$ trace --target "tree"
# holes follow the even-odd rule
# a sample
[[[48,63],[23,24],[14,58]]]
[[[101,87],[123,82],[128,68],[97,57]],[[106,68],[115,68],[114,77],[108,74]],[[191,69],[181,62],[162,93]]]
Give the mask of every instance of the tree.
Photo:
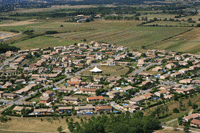
[[[164,99],[164,94],[162,93],[161,92],[160,97],[163,101]]]
[[[180,112],[178,108],[174,108],[173,111],[173,113],[179,113]]]
[[[193,110],[194,109],[198,108],[198,105],[194,103],[192,106]]]
[[[175,123],[173,126],[174,131],[176,131],[178,127],[177,123],[176,125]]]
[[[187,132],[189,131],[189,127],[190,125],[186,123],[184,127],[184,131]]]
[[[174,100],[177,101],[178,101],[178,97],[176,92],[174,95]]]
[[[60,133],[61,133],[63,129],[62,130],[62,126],[61,126],[57,128],[57,131]]]
[[[188,106],[192,106],[192,104],[190,100],[188,102]]]

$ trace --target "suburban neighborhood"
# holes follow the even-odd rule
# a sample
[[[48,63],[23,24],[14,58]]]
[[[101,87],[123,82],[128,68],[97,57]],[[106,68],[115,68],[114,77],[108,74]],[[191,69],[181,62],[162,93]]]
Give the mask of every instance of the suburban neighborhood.
[[[177,97],[188,96],[199,92],[200,79],[198,75],[200,68],[200,55],[185,53],[181,53],[154,49],[141,53],[133,51],[129,51],[127,47],[95,42],[93,41],[89,43],[80,43],[68,46],[61,46],[44,49],[39,48],[27,50],[20,50],[17,52],[7,51],[5,55],[1,68],[0,92],[2,111],[3,115],[30,117],[47,116],[54,116],[58,115],[65,116],[77,116],[108,114],[113,113],[118,114],[128,112],[133,113],[145,110],[161,104],[165,101],[176,100]],[[200,123],[198,119],[200,114],[196,113],[180,118],[182,122],[192,121],[189,124],[194,127],[199,127]]]

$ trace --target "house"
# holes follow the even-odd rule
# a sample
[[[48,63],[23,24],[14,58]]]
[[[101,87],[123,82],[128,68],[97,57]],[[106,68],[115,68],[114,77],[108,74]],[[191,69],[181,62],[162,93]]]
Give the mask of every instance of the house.
[[[154,54],[158,51],[154,49],[152,50],[148,50],[146,54],[149,55],[156,55]]]
[[[192,79],[182,79],[184,80],[180,80],[179,83],[181,83],[184,84],[182,83],[189,84],[192,82]]]
[[[177,78],[175,77],[179,77],[184,74],[180,72],[175,72],[177,73],[173,73],[169,76],[173,77]]]
[[[100,82],[103,78],[103,76],[99,75],[95,75],[94,74],[93,79],[95,82]]]
[[[121,92],[128,92],[128,90],[132,90],[136,88],[135,87],[129,86],[125,87],[120,89]]]
[[[137,66],[141,67],[145,65],[145,64],[144,60],[146,59],[139,59],[137,65]]]
[[[68,96],[64,96],[62,99],[62,101],[67,103],[68,102],[72,103],[76,103],[80,101],[80,99],[75,97]]]
[[[188,69],[182,69],[177,72],[180,72],[182,73],[185,74],[190,70]]]
[[[161,79],[163,79],[164,80],[169,78],[171,76],[168,74],[163,74],[165,75],[161,75],[160,78]]]
[[[58,107],[59,113],[61,114],[66,112],[71,113],[73,109],[73,107],[71,106],[67,106],[69,107]]]
[[[38,109],[34,109],[33,114],[36,115],[44,115],[51,114],[55,111],[51,108],[42,108]]]
[[[102,84],[94,83],[89,83],[87,87],[87,88],[91,88],[98,89],[102,88],[104,86]]]
[[[74,87],[57,87],[56,91],[57,90],[59,92],[69,93],[74,92],[72,91],[76,88]]]
[[[41,104],[42,103],[47,103],[51,102],[52,98],[50,97],[40,96],[39,100]]]
[[[3,96],[3,98],[14,99],[18,97],[18,95],[16,94],[8,93],[4,93]]]
[[[199,127],[200,125],[200,120],[196,119],[194,119],[190,122],[190,126]]]
[[[165,61],[165,60],[161,58],[157,58],[153,60],[155,61],[153,62],[162,63]]]
[[[164,70],[163,69],[163,68],[159,66],[156,67],[152,69],[152,71],[156,71],[156,72]]]
[[[153,94],[159,97],[160,97],[162,93],[164,95],[164,99],[168,94],[169,96],[170,92],[166,90],[163,90],[156,92]]]
[[[200,85],[200,80],[193,80],[192,83],[194,85]]]
[[[46,97],[50,97],[54,95],[54,92],[52,91],[47,91],[43,93],[43,96]]]
[[[4,91],[0,91],[0,98],[2,98],[4,93]]]
[[[8,88],[12,87],[12,83],[8,82],[7,82],[1,87],[4,88]]]
[[[104,100],[103,96],[97,96],[95,97],[88,97],[87,100],[89,102],[94,102],[99,101],[97,102],[103,101],[104,101]]]
[[[79,88],[79,87],[81,84],[80,80],[79,82],[77,82],[67,81],[67,85],[70,86],[74,86],[78,88]]]
[[[175,60],[180,61],[182,60],[182,56],[178,55],[176,55],[175,58]]]
[[[135,83],[136,81],[135,82],[135,77],[129,77],[124,79],[126,80],[126,81],[130,83]]]
[[[36,84],[30,84],[21,89],[15,92],[17,94],[21,94],[27,92],[33,88],[34,87],[38,85]]]
[[[121,66],[128,66],[132,63],[128,62],[118,62],[117,64]]]
[[[25,81],[25,79],[17,79],[15,82],[16,84],[21,83]]]
[[[106,80],[106,82],[113,82],[123,79],[120,77],[116,77],[110,76],[112,77],[108,77]]]
[[[189,88],[173,88],[175,91],[176,92],[180,94],[181,92],[183,94],[187,93],[188,95],[192,90],[193,92],[193,88],[191,87],[187,87]]]
[[[171,63],[164,66],[168,69],[172,69],[176,67],[176,65],[172,63]]]
[[[13,108],[13,112],[14,110],[17,114],[21,114],[23,110],[24,112],[25,108],[25,107],[20,106],[16,106]]]
[[[61,72],[64,70],[61,68],[53,68],[52,72],[57,72],[55,73]]]
[[[163,86],[160,86],[159,90],[166,90],[170,91],[173,87],[174,86],[161,85]]]
[[[107,60],[107,65],[110,66],[115,65],[115,63],[114,59],[111,58]]]
[[[142,72],[137,75],[145,78],[149,77],[147,78],[149,78],[153,76],[153,75],[148,73]]]
[[[188,116],[183,117],[183,121],[186,121],[187,122],[194,119],[198,119],[200,115],[197,113],[193,114],[192,114]]]
[[[142,81],[142,86],[150,86],[153,82],[154,81],[148,80],[144,81]]]
[[[87,104],[86,106],[75,106],[75,110],[78,115],[80,114],[84,114],[86,112],[94,112],[92,111],[96,108],[91,104]]]
[[[6,57],[10,57],[14,55],[14,52],[12,51],[8,51],[5,53]]]
[[[189,70],[194,71],[192,70],[197,70],[199,67],[196,65],[192,66],[191,67],[190,65]]]
[[[104,112],[104,111],[108,112],[112,112],[112,106],[97,106],[96,109],[97,112]]]
[[[79,88],[79,92],[85,94],[96,94],[96,90],[98,89],[85,88]]]
[[[115,90],[105,93],[110,97],[108,98],[112,98],[110,99],[114,98],[118,97],[120,92],[118,90]]]
[[[154,95],[151,93],[147,93],[140,96],[143,97],[145,99],[149,99]]]
[[[85,66],[84,63],[79,63],[74,66],[77,68],[83,68]]]
[[[123,106],[123,109],[126,111],[130,111],[135,112],[138,108],[139,110],[139,106],[132,103],[130,104],[126,104],[128,105]]]
[[[129,100],[129,103],[139,105],[140,101],[144,101],[146,99],[142,96],[143,97],[140,96],[138,97],[134,97]]]
[[[179,61],[179,65],[182,66],[187,66],[189,64],[187,62],[183,61]]]

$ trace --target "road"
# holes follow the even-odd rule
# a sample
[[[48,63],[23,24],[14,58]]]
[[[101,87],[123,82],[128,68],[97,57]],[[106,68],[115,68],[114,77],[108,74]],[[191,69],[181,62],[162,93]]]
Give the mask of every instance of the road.
[[[113,101],[112,102],[111,100],[110,105],[116,109],[124,112],[123,108],[118,105],[118,104]]]
[[[190,126],[189,132],[196,133],[200,133],[200,131],[200,129],[192,128]],[[173,127],[163,126],[162,125],[163,128],[168,129],[174,130],[173,129]],[[176,129],[184,131],[183,128],[178,128]],[[199,131],[193,131],[195,130],[199,130]],[[194,130],[191,130],[192,129]]]
[[[2,111],[11,106],[14,104],[19,105],[26,104],[21,102],[23,101],[31,96],[31,94],[33,95],[37,93],[39,91],[37,90],[33,92],[32,93],[25,96],[23,96],[18,99],[14,101],[10,100],[7,100],[1,99],[0,102],[3,102],[10,105],[6,107],[5,108],[0,110],[1,111]],[[86,70],[95,66],[99,66],[100,64],[101,63],[97,64],[94,63],[89,66],[85,68],[80,70],[80,71],[74,73],[74,75],[80,75],[80,73]],[[65,76],[67,77],[63,79],[55,83],[54,83],[54,87],[55,86],[64,82],[66,78],[68,78],[72,78],[73,76],[68,75],[70,74],[65,74]],[[21,56],[19,55],[17,56],[16,56],[12,58],[5,61],[4,62],[4,66],[10,63],[8,62],[11,61],[12,61],[19,56]],[[40,91],[47,88],[52,88],[53,86],[53,85],[47,85],[43,87],[38,90]],[[2,68],[4,67],[2,66],[1,66]]]
[[[132,76],[134,76],[139,73],[145,70],[151,66],[154,65],[161,65],[161,63],[152,63],[148,64],[148,65],[144,67],[140,67],[140,68],[134,71]]]
[[[13,61],[15,59],[20,56],[22,55],[17,55],[13,57],[4,61],[3,64],[0,68],[0,70],[2,70],[4,66],[9,65],[9,62]]]

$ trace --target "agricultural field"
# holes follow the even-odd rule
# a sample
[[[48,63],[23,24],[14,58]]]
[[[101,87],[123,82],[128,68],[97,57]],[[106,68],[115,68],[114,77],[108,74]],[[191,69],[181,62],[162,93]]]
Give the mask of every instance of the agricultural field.
[[[0,23],[0,31],[9,32],[14,30],[22,33],[27,30],[34,30],[33,34],[40,36],[35,36],[27,39],[25,34],[21,34],[15,38],[13,38],[7,41],[10,45],[18,47],[21,49],[42,48],[57,46],[65,45],[65,46],[81,42],[85,39],[89,42],[92,41],[102,42],[126,46],[132,50],[136,51],[143,52],[149,49],[162,49],[174,51],[186,52],[195,53],[199,53],[200,48],[198,44],[200,42],[198,41],[199,33],[198,28],[190,27],[186,27],[189,26],[196,25],[196,23],[179,22],[163,21],[158,21],[151,23],[147,24],[144,26],[137,26],[143,22],[139,21],[131,20],[133,21],[125,20],[98,20],[87,23],[65,22],[64,18],[60,19],[42,19],[34,19],[23,21],[6,21]],[[48,35],[45,33],[47,31],[56,31],[59,33]],[[152,18],[155,17],[159,18],[159,14],[146,14],[151,16]],[[165,14],[163,18],[172,18],[175,16]],[[159,27],[151,27],[147,25],[159,24]],[[196,16],[195,20],[198,18]]]
[[[11,44],[11,46],[15,46],[20,48],[23,49],[39,48],[44,48],[58,46],[65,46],[70,45],[75,43],[77,41],[62,39],[58,38],[54,38],[45,36],[41,36],[37,37],[23,41],[13,44]]]
[[[193,27],[191,26],[195,26],[198,24],[196,23],[188,23],[187,21],[183,22],[169,21],[158,21],[154,22],[145,24],[145,26],[150,26],[155,25],[162,26],[166,26],[170,27],[171,26],[176,27],[180,27],[180,26],[184,27],[188,26],[186,27],[190,26]]]
[[[200,37],[200,29],[198,28],[194,28],[194,29],[190,31],[180,35],[174,37],[161,42],[161,43],[153,45],[152,47],[159,49],[164,49],[174,51],[184,52],[200,54],[200,49],[199,45]]]
[[[162,20],[166,18],[168,19],[173,18],[177,15],[171,14],[159,14],[148,12],[147,12],[143,11],[145,12],[140,12],[141,14],[140,19],[143,17],[147,17],[149,19],[155,19],[153,18],[162,19]],[[143,14],[147,13],[147,15],[145,15]]]

